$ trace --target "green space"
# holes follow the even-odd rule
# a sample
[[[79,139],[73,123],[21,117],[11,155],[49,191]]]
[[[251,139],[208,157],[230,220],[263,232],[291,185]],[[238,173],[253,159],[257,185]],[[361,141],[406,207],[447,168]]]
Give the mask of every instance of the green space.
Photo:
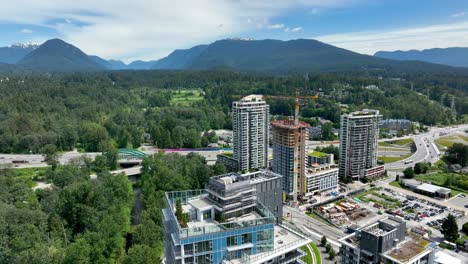
[[[401,183],[396,181],[393,181],[389,183],[389,185],[400,188],[405,189],[406,189]]]
[[[226,152],[222,153],[224,156],[233,157],[233,153],[231,152]]]
[[[317,246],[312,242],[311,244],[310,242],[310,245],[312,248],[314,252],[316,259],[316,264],[321,264],[321,255],[319,250]]]
[[[321,255],[319,250],[315,243],[312,242],[309,244],[313,251],[312,253],[307,246],[308,245],[301,247],[301,251],[302,250],[307,253],[306,255],[301,258],[301,260],[308,264],[312,264],[313,262],[313,253],[315,256],[316,264],[321,264]]]
[[[313,151],[309,152],[309,156],[310,155],[314,157],[322,158],[326,157],[327,154],[322,152],[316,151]]]
[[[401,206],[401,202],[398,200],[386,195],[384,195],[378,192],[383,188],[379,187],[377,188],[372,188],[353,197],[357,198],[362,201],[368,202],[372,202],[380,204],[385,208],[387,209],[391,209],[396,208]]]
[[[46,170],[47,172],[48,167],[39,167],[37,168],[22,168],[14,169],[15,172],[17,177],[24,178],[30,178],[39,179],[44,177],[45,175]]]
[[[406,139],[400,139],[389,141],[385,141],[379,142],[379,146],[384,146],[382,147],[389,146],[409,146],[414,143],[413,139],[412,138],[408,138]]]
[[[435,173],[433,174],[429,174],[419,175],[415,176],[416,179],[422,181],[445,187],[452,189],[452,197],[460,193],[468,193],[468,174],[446,173]]]
[[[322,218],[314,212],[306,212],[306,216],[307,215],[312,218],[330,226],[334,227],[334,226]]]
[[[192,90],[179,90],[171,93],[171,97],[170,102],[171,105],[189,105],[194,102],[204,100],[203,95],[201,91],[196,89]]]
[[[439,145],[443,146],[447,148],[451,147],[456,143],[461,143],[466,142],[463,144],[468,144],[468,137],[460,135],[452,135],[450,136],[446,136],[435,140],[435,142]]]
[[[308,264],[312,264],[313,262],[312,251],[311,253],[309,249],[306,244],[305,246],[302,246],[301,249],[302,250],[307,254],[301,258],[301,260]]]
[[[386,163],[390,163],[399,161],[407,158],[411,156],[412,154],[413,153],[409,153],[409,154],[397,157],[385,156],[380,156],[379,155],[378,160],[382,161]]]

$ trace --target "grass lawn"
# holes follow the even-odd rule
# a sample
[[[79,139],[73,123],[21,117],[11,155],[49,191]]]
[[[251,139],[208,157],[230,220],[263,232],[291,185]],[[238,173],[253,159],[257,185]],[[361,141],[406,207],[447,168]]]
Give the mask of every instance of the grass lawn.
[[[42,167],[38,168],[24,168],[14,169],[14,170],[16,173],[17,177],[26,178],[41,177],[45,176],[45,173],[48,168],[46,167]]]
[[[179,91],[175,91],[172,93],[172,97],[170,103],[172,105],[189,105],[193,102],[198,101],[200,101],[204,99],[201,91],[199,90],[177,90]]]
[[[372,188],[367,191],[359,194],[355,197],[362,201],[368,202],[372,202],[377,203],[383,205],[384,208],[394,208],[399,207],[401,206],[401,202],[389,196],[385,195],[382,194],[378,192],[381,188]]]
[[[310,245],[312,248],[314,252],[316,258],[316,262],[317,264],[321,264],[321,255],[319,250],[316,245],[312,242],[311,244],[310,242]]]
[[[454,136],[450,136],[442,137],[434,141],[438,144],[447,148],[451,147],[454,143],[464,141],[466,145],[468,142],[468,137],[467,137],[460,135],[452,135]]]
[[[379,142],[379,146],[409,146],[414,143],[413,139],[411,138],[407,138],[409,139],[400,139],[389,141]]]
[[[312,264],[312,254],[308,248],[307,246],[302,246],[301,249],[302,250],[307,253],[306,254],[306,255],[301,258],[301,260],[308,264]]]
[[[407,158],[411,156],[413,154],[411,153],[406,155],[398,157],[392,157],[380,156],[379,155],[378,160],[380,160],[386,163],[390,163],[402,160]]]
[[[388,184],[395,187],[406,189],[405,188],[404,186],[399,183],[401,182],[393,181]]]
[[[320,158],[322,158],[326,157],[327,154],[322,152],[315,151],[311,151],[310,153],[309,151],[309,155]]]

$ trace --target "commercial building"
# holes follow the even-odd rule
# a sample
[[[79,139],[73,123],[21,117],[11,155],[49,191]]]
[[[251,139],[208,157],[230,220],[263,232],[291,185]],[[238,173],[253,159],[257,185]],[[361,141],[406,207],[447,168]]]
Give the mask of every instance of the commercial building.
[[[340,155],[339,176],[346,180],[353,180],[365,177],[378,177],[384,173],[383,167],[376,170],[368,170],[377,167],[377,152],[379,133],[379,122],[382,117],[377,110],[364,109],[364,110],[347,114],[341,115],[340,140]]]
[[[315,193],[336,189],[338,185],[338,169],[336,165],[332,164],[319,164],[315,163],[307,166],[306,173],[306,193],[311,194],[317,194]]]
[[[451,189],[439,186],[426,183],[413,179],[402,179],[401,181],[402,185],[414,191],[415,192],[434,197],[438,197],[446,199],[450,197],[451,197]]]
[[[296,120],[279,120],[271,122],[272,128],[272,143],[273,151],[272,170],[277,173],[283,176],[283,190],[288,196],[294,200],[296,200],[298,195],[304,195],[306,192],[306,179],[305,175],[306,165],[306,157],[307,153],[306,148],[306,142],[308,139],[308,132],[310,125],[304,122]]]
[[[353,233],[340,239],[342,245],[340,252],[342,264],[375,264],[379,263],[390,264],[412,264],[425,263],[430,264],[434,262],[435,244],[416,234],[410,234],[406,235],[406,224],[403,219],[396,217],[389,217],[357,230]]]
[[[233,144],[233,149],[234,159],[238,161],[238,169],[242,171],[267,167],[268,157],[269,116],[269,106],[263,99],[262,95],[251,95],[240,99],[242,100],[233,102],[232,107]]]
[[[263,263],[301,263],[300,258],[306,254],[299,247],[309,244],[311,240],[280,225],[281,217],[281,177],[267,170],[243,175],[232,173],[210,178],[207,190],[196,190],[177,192],[169,192],[165,194],[166,207],[163,211],[164,221],[166,263],[173,264],[182,264],[195,263],[199,264],[212,263],[218,264]],[[180,213],[177,208],[182,211],[182,218]],[[262,201],[269,205],[264,205]]]

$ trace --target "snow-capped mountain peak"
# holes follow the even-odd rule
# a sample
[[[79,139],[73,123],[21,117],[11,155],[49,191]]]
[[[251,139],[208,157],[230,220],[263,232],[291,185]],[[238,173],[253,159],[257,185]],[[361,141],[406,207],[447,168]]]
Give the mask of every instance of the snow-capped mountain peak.
[[[16,42],[11,45],[12,48],[31,48],[35,49],[40,46],[38,43],[30,42],[24,43]]]

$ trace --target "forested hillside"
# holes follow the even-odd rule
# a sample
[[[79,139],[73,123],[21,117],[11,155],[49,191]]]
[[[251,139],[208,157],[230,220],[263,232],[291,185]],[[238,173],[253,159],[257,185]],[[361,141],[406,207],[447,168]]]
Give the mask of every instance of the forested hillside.
[[[46,177],[55,185],[54,189],[33,191],[24,179],[16,176],[16,170],[0,168],[0,263],[114,263],[125,256],[125,236],[130,230],[130,212],[133,201],[132,191],[130,183],[124,175],[114,176],[107,172],[99,174],[98,180],[91,180],[89,176],[90,170],[85,166],[67,166],[46,172]]]
[[[146,141],[162,148],[185,147],[205,147],[210,140],[201,136],[201,132],[210,129],[231,128],[229,111],[233,99],[249,93],[293,96],[297,88],[304,95],[321,94],[317,105],[306,101],[301,108],[301,116],[313,125],[317,116],[322,117],[338,123],[341,112],[351,111],[363,108],[376,108],[381,110],[385,118],[407,118],[427,124],[447,124],[455,121],[449,109],[443,105],[450,106],[450,96],[454,93],[459,116],[468,113],[466,82],[463,78],[447,76],[437,82],[426,76],[409,76],[398,81],[370,76],[364,77],[352,74],[331,74],[311,75],[306,83],[304,76],[272,77],[261,75],[244,74],[228,71],[117,71],[119,72],[18,75],[0,76],[0,153],[21,152],[39,153],[46,144],[55,144],[59,150],[70,150],[74,148],[85,151],[101,151],[111,145],[118,147],[137,147]],[[268,99],[273,115],[292,115],[293,100]],[[380,88],[375,90],[364,88],[372,84]],[[414,91],[410,90],[410,79],[414,84]],[[195,92],[199,98],[192,100]]]

